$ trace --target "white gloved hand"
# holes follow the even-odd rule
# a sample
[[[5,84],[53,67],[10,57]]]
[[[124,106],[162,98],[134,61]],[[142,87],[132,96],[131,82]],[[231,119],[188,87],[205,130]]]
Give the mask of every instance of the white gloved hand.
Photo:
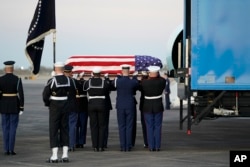
[[[19,115],[22,115],[23,113],[23,111],[21,111],[20,110]]]
[[[133,76],[137,76],[138,75],[138,71],[135,71],[133,74]]]
[[[80,75],[81,79],[84,75],[84,72],[81,72]]]
[[[78,78],[78,74],[73,74],[72,78],[77,79]]]
[[[104,77],[107,78],[108,78],[108,73],[104,74]]]

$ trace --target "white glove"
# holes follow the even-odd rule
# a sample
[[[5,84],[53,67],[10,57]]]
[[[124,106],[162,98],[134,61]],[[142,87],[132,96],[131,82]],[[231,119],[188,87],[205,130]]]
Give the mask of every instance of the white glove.
[[[104,74],[104,77],[107,78],[108,78],[108,73]]]
[[[51,77],[54,77],[56,75],[55,71],[52,71],[51,73]]]
[[[22,115],[23,113],[23,111],[21,111],[20,110],[19,115]]]
[[[137,76],[138,75],[138,71],[135,71],[133,74],[133,76]]]
[[[75,79],[79,78],[78,77],[78,74],[73,74],[72,78],[73,77]]]
[[[81,73],[80,74],[81,79],[84,75],[84,72],[83,72]]]

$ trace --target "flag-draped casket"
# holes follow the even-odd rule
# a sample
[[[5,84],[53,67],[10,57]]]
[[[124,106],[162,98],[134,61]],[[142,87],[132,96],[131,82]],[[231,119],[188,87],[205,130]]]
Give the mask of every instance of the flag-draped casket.
[[[75,73],[88,72],[92,72],[93,68],[96,67],[101,67],[103,73],[116,74],[121,72],[121,67],[119,67],[123,64],[127,64],[132,65],[130,69],[131,73],[135,71],[147,71],[147,67],[151,65],[158,66],[162,69],[162,63],[160,59],[151,56],[145,55],[75,55],[68,58],[65,63],[67,65],[72,65],[73,67],[73,72]]]

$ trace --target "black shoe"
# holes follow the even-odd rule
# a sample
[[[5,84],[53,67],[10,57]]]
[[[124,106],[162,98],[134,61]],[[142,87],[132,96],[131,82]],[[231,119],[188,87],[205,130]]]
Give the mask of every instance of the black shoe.
[[[144,144],[144,148],[148,148],[148,145],[146,144]]]
[[[50,157],[49,159],[45,161],[48,163],[58,163],[58,159],[52,160]]]
[[[85,145],[81,144],[80,143],[79,148],[84,148],[84,146]]]
[[[16,155],[17,154],[13,151],[12,151],[8,154],[12,155]]]
[[[98,149],[102,152],[106,150],[103,148]]]
[[[69,162],[69,158],[62,158],[61,162],[64,163],[68,163]]]
[[[69,150],[69,152],[74,152],[75,150],[75,148],[74,147],[70,147]]]
[[[75,147],[76,148],[80,148],[80,144],[76,144]]]
[[[126,150],[121,148],[120,150],[121,152],[125,152]]]
[[[156,149],[157,152],[161,151],[160,150],[160,148]]]
[[[154,152],[156,150],[154,149],[149,149],[150,152]]]
[[[10,152],[8,151],[3,153],[5,154],[3,155],[10,155]]]

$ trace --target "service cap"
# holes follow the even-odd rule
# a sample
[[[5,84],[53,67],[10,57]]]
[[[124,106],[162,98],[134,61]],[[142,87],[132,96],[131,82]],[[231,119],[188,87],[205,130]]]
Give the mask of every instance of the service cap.
[[[64,63],[62,62],[57,62],[53,65],[56,67],[64,67]]]
[[[94,67],[92,71],[94,72],[92,73],[100,73],[101,72],[101,68],[99,67]]]
[[[73,68],[73,66],[69,65],[65,65],[64,68],[64,72],[71,72]]]
[[[121,67],[123,69],[130,69],[131,65],[127,64],[122,64]]]
[[[5,61],[4,63],[5,67],[13,67],[13,66],[15,63],[15,61]]]
[[[160,67],[158,66],[149,66],[148,68],[149,72],[158,72],[160,69]]]

